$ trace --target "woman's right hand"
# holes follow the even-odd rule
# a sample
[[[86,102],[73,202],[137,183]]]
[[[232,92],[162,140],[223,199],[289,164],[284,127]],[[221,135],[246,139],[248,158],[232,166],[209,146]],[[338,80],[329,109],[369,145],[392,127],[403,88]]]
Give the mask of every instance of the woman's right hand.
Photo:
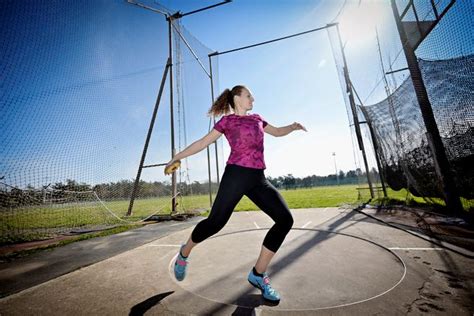
[[[178,169],[180,167],[181,161],[179,160],[171,159],[167,164],[164,169],[164,174],[167,175],[171,174],[172,173]]]

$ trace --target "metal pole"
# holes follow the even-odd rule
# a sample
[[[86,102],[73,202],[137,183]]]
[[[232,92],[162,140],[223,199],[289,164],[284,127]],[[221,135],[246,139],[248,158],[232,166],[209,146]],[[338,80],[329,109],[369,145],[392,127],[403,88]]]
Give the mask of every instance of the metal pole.
[[[211,98],[212,104],[213,104],[215,100],[214,95],[213,74],[212,73],[212,61],[211,56],[208,56],[209,60],[210,73],[211,93]],[[216,163],[217,179],[217,183],[219,186],[220,182],[220,179],[218,157],[218,152],[217,139],[214,143],[215,149]],[[214,125],[216,124],[214,115],[213,117],[213,121]]]
[[[366,119],[367,124],[369,128],[370,133],[374,148],[374,152],[375,156],[380,179],[383,192],[385,199],[387,195],[383,173],[379,156],[378,151],[379,146],[373,129],[372,123],[366,110],[362,107],[361,109]],[[388,102],[391,102],[390,92],[387,79],[386,78],[386,73],[384,67],[379,40],[378,31],[376,27],[376,36],[378,48],[380,64],[381,64],[383,78]],[[356,93],[360,103],[361,101],[356,92]]]
[[[385,199],[387,196],[387,194],[385,182],[383,171],[378,152],[379,146],[373,129],[371,121],[370,121],[365,109],[362,106],[361,109],[365,117],[367,125],[369,129],[374,149],[374,154],[375,156],[380,179],[383,192]]]
[[[387,198],[387,194],[385,180],[383,173],[383,170],[381,165],[380,158],[378,152],[379,147],[375,135],[371,122],[367,119],[367,115],[366,117],[367,125],[369,129],[373,143],[374,149],[375,158],[376,158],[377,167],[379,171],[379,175],[383,192],[385,198]]]
[[[325,29],[335,25],[335,23],[331,24],[327,24],[326,26],[317,28],[302,32],[278,38],[275,39],[262,42],[233,49],[221,52],[216,52],[209,54],[212,56],[225,54],[241,50],[243,50],[263,45],[295,37],[307,34]]]
[[[138,189],[138,187],[146,155],[154,124],[159,106],[166,79],[168,72],[171,67],[171,60],[168,58],[166,66],[163,75],[160,87],[152,117],[146,139],[139,166],[137,174],[135,181],[129,206],[126,216],[132,215],[132,211],[134,202]]]
[[[172,63],[173,65],[172,50],[172,17],[167,17],[169,35],[168,39],[169,49],[170,71],[170,78],[169,82],[170,90],[170,110],[171,132],[171,157],[173,158],[176,153],[175,145],[174,128],[174,120],[173,97],[173,68]],[[176,194],[177,190],[176,183],[176,173],[172,173],[172,197],[171,214],[176,213]]]
[[[173,96],[173,75],[172,66],[173,62],[172,55],[172,20],[176,19],[177,20],[184,16],[189,15],[222,5],[230,2],[233,0],[224,0],[223,2],[182,14],[183,13],[177,12],[171,16],[165,12],[136,2],[131,0],[127,0],[128,3],[156,12],[163,14],[168,22],[168,32],[169,37],[168,41],[169,49],[169,57],[166,70],[167,72],[169,67],[170,77],[170,109],[171,131],[171,156],[174,157],[176,153],[175,145],[174,128]],[[171,214],[176,213],[176,173],[172,173],[172,209]],[[139,170],[134,188],[131,201],[127,215],[131,212],[133,205],[133,200],[135,196],[137,188],[137,184],[139,180],[143,164],[143,160],[140,164]],[[179,32],[178,33],[199,62],[199,60],[191,48]],[[145,150],[141,159],[144,160]],[[161,97],[162,88],[161,87],[159,96]],[[208,164],[210,162],[209,153],[208,154]],[[209,168],[209,178],[210,176],[210,166]],[[212,195],[211,197],[211,206],[212,204]],[[211,180],[209,185],[211,186]],[[154,122],[154,117],[152,119]]]
[[[208,169],[209,188],[209,195],[210,207],[212,208],[213,201],[212,198],[212,183],[211,170],[210,153],[210,149],[208,145],[206,148],[207,153]],[[211,119],[210,117],[208,130],[210,130],[211,126]]]
[[[191,12],[184,13],[182,14],[178,12],[178,13],[175,14],[180,18],[184,16],[192,14],[213,8],[221,5],[226,4],[232,1],[233,0],[225,0],[225,1],[212,5],[199,9],[191,11]]]
[[[455,212],[462,212],[463,208],[456,187],[451,169],[433,112],[418,63],[414,50],[409,43],[401,21],[398,9],[396,5],[395,0],[391,0],[391,4],[393,13],[406,58],[414,88],[427,133],[428,142],[433,155],[435,168],[443,187],[446,205]]]
[[[334,152],[333,151],[332,155],[334,159],[335,168],[337,183],[338,186],[339,184],[339,179],[337,170],[336,157],[336,153]]]
[[[201,67],[208,77],[210,76],[210,75],[205,68],[199,58],[185,38],[174,24],[172,22],[172,25],[179,36],[185,44],[186,46],[192,54]]]
[[[337,32],[344,65],[343,69],[346,83],[347,87],[346,91],[348,95],[352,113],[353,117],[356,134],[358,141],[359,147],[362,152],[363,159],[367,177],[371,198],[374,198],[374,193],[369,171],[367,159],[363,141],[362,138],[356,107],[353,94],[353,90],[349,75],[347,64],[340,34],[338,24],[336,24],[336,28]]]

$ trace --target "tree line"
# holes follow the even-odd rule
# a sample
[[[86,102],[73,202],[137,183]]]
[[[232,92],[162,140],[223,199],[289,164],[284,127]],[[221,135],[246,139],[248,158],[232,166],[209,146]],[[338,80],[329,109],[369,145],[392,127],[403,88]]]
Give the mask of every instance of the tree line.
[[[28,185],[25,189],[2,187],[0,189],[0,207],[11,207],[25,205],[37,205],[51,203],[64,203],[75,202],[83,200],[91,200],[91,195],[94,191],[101,199],[110,200],[116,200],[129,199],[132,194],[134,184],[134,180],[122,180],[115,182],[93,185],[78,182],[68,178],[65,182],[59,182],[38,188]],[[361,171],[360,168],[346,172],[341,171],[337,174],[332,174],[325,176],[320,176],[314,175],[301,178],[289,174],[273,178],[268,176],[267,178],[276,188],[285,190],[323,186],[353,184],[357,184],[360,180],[365,181],[366,177],[366,173]],[[154,198],[164,196],[170,196],[172,191],[171,183],[156,181],[152,182],[140,181],[137,198]],[[193,195],[208,194],[209,190],[209,182],[201,182],[195,181],[191,183],[181,182],[177,184],[179,193],[184,196]],[[379,176],[376,170],[373,168],[370,173],[370,178],[375,179]],[[212,181],[211,186],[212,192],[216,192],[218,188],[218,184]]]

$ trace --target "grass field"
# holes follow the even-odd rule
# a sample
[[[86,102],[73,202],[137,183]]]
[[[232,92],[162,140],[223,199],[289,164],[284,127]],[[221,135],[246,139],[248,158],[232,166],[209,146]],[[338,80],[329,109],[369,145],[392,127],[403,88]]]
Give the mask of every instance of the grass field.
[[[0,212],[0,227],[1,231],[0,242],[5,243],[33,240],[57,233],[62,233],[75,229],[87,230],[87,228],[98,227],[106,228],[116,225],[128,225],[139,221],[152,214],[169,214],[171,202],[168,197],[163,198],[140,199],[135,201],[133,216],[125,217],[129,204],[129,200],[111,201],[104,201],[104,206],[92,196],[88,202],[45,206],[33,206],[8,210]],[[329,186],[290,190],[279,190],[290,209],[332,207],[337,207],[343,205],[350,205],[355,206],[360,203],[368,201],[369,195],[368,190],[358,190],[358,185],[343,185],[339,186]],[[370,204],[381,205],[405,204],[412,205],[424,205],[429,204],[423,198],[419,198],[408,195],[406,190],[395,191],[388,189],[389,198],[384,199],[380,197],[373,200]],[[209,212],[210,204],[208,195],[195,195],[178,198],[178,210],[183,213],[198,209],[202,211],[205,217]],[[250,211],[259,209],[245,196],[236,206],[235,211]],[[439,199],[432,199],[430,202],[444,207],[444,202]],[[472,205],[472,200],[464,200],[465,205]]]
[[[0,212],[1,225],[12,228],[25,228],[67,227],[72,224],[79,225],[91,225],[109,222],[119,222],[107,209],[119,217],[130,222],[138,221],[154,213],[161,214],[169,214],[171,202],[168,197],[159,198],[141,199],[136,200],[134,204],[134,211],[132,217],[125,217],[129,204],[129,200],[109,201],[104,201],[105,207],[91,196],[91,200],[85,203],[72,203],[63,205],[35,206],[14,209],[10,211]],[[345,204],[354,205],[358,202],[359,193],[356,185],[343,185],[339,186],[326,186],[303,189],[285,190],[279,190],[290,209],[329,207],[337,207]],[[179,212],[185,212],[197,209],[202,210],[210,210],[209,195],[195,195],[177,198]],[[374,199],[372,204],[384,204],[388,201],[392,203],[394,202],[423,205],[427,203],[424,199],[408,195],[406,190],[395,191],[388,188],[389,199]],[[245,196],[236,206],[235,211],[245,211],[258,210],[257,206]],[[361,201],[367,201],[369,197],[368,190],[361,190]],[[440,199],[432,199],[433,203],[443,206],[444,202]]]
[[[168,197],[164,198],[139,199],[135,201],[133,216],[125,217],[129,204],[129,200],[111,201],[104,201],[104,206],[91,195],[91,199],[86,202],[16,208],[0,212],[2,234],[7,230],[29,230],[66,227],[75,227],[116,223],[122,222],[114,217],[112,213],[128,222],[138,221],[152,214],[169,214],[171,202]],[[309,189],[287,190],[280,191],[291,209],[300,208],[323,207],[337,206],[357,202],[357,191],[354,185],[336,186],[318,187]],[[181,213],[197,209],[204,210],[210,210],[209,195],[195,195],[178,198],[178,209]],[[237,205],[236,211],[246,211],[259,209],[245,196]]]
[[[169,214],[171,210],[171,203],[170,198],[139,199],[135,201],[132,216],[126,217],[129,204],[129,200],[105,201],[103,206],[92,194],[88,202],[37,206],[9,209],[0,211],[0,244],[8,244],[43,239],[72,231],[83,231],[108,228],[118,225],[132,228],[137,226],[132,224],[154,214]],[[317,187],[308,189],[280,190],[282,195],[291,209],[326,207],[335,207],[345,204],[356,204],[358,195],[355,185],[344,185],[342,186],[335,186]],[[179,212],[187,212],[198,209],[205,217],[210,211],[209,195],[195,195],[177,198]],[[250,211],[259,209],[245,196],[237,205],[235,211]],[[113,234],[116,230],[109,230]]]

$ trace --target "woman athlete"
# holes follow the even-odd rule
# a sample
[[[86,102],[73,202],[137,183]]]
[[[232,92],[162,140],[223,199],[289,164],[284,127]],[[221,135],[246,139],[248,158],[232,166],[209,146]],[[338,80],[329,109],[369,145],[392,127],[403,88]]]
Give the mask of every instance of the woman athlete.
[[[185,278],[189,255],[195,246],[218,232],[225,226],[238,202],[245,195],[263,211],[271,217],[275,223],[265,236],[259,257],[248,276],[248,281],[255,287],[260,289],[264,298],[272,302],[280,302],[280,294],[271,287],[269,278],[266,272],[271,260],[281,245],[293,224],[293,219],[287,204],[279,193],[265,177],[264,173],[265,165],[263,151],[264,132],[277,137],[284,136],[296,130],[306,130],[304,126],[296,122],[290,125],[282,127],[275,127],[269,124],[257,114],[247,114],[252,110],[254,99],[249,89],[241,85],[237,85],[230,90],[226,89],[214,103],[209,111],[210,115],[217,116],[224,115],[215,125],[213,129],[205,136],[174,156],[166,167],[170,167],[176,162],[201,151],[215,141],[224,133],[232,149],[214,202],[209,216],[197,224],[187,242],[181,247],[174,266],[176,280],[181,281]]]

